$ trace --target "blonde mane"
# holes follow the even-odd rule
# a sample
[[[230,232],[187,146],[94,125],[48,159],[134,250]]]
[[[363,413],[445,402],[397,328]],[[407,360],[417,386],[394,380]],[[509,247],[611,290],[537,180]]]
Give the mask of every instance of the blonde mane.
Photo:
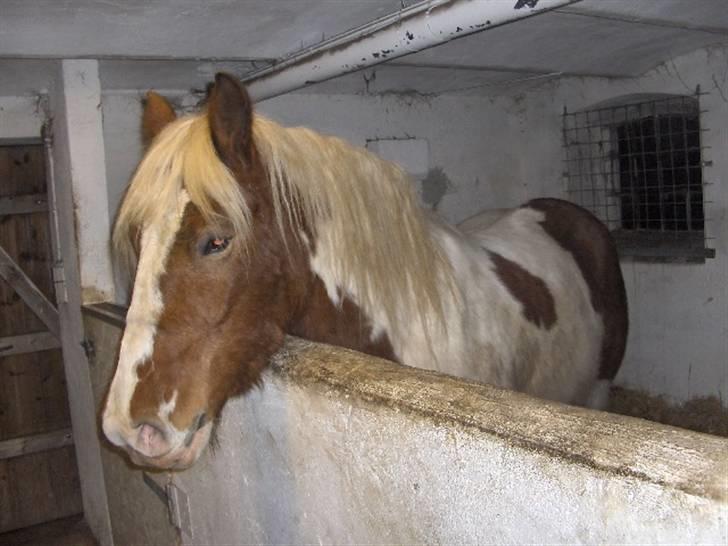
[[[408,177],[399,167],[338,138],[325,136],[305,128],[285,128],[257,114],[253,123],[253,138],[269,178],[278,227],[283,231],[288,223],[297,235],[304,222],[312,231],[317,248],[324,233],[343,290],[354,289],[357,303],[370,318],[376,310],[384,310],[390,328],[405,330],[406,317],[419,320],[427,332],[433,327],[444,329],[444,298],[452,298],[456,291],[451,266],[431,236],[424,212],[418,205]],[[250,240],[251,214],[238,182],[218,157],[212,142],[207,116],[203,113],[180,118],[168,126],[157,137],[136,171],[117,217],[113,240],[118,255],[125,259],[134,256],[133,241],[136,233],[146,225],[164,221],[177,213],[178,195],[184,188],[207,221],[214,222],[224,218],[231,224],[235,236],[246,242]]]

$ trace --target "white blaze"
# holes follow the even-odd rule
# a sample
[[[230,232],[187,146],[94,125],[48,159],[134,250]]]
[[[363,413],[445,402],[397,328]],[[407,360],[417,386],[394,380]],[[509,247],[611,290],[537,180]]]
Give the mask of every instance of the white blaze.
[[[130,438],[134,430],[130,419],[130,402],[138,382],[137,367],[153,354],[154,340],[159,320],[164,304],[160,288],[160,277],[164,273],[167,260],[181,223],[184,210],[190,200],[186,190],[179,192],[177,210],[162,222],[149,225],[144,227],[141,239],[141,247],[132,298],[127,314],[125,331],[122,339],[117,369],[111,385],[104,414],[103,423],[104,432],[109,440],[116,445],[126,444],[125,438]]]

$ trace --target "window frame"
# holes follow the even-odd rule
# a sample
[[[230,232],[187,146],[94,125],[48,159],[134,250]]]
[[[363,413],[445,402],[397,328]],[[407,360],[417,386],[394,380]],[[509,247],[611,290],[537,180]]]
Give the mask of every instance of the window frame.
[[[703,136],[706,131],[700,101],[701,93],[699,88],[691,95],[649,94],[621,96],[571,113],[564,107],[562,122],[564,157],[564,190],[568,199],[590,210],[608,226],[617,245],[620,257],[642,261],[703,263],[706,259],[715,257],[715,250],[709,247],[707,229],[709,223],[706,174],[705,169],[711,162],[705,162]],[[685,229],[678,229],[677,209],[673,210],[675,217],[665,220],[661,180],[657,186],[644,186],[640,191],[656,190],[661,199],[655,203],[659,210],[659,218],[637,217],[636,223],[659,222],[662,229],[624,228],[622,222],[625,195],[622,190],[620,159],[624,159],[619,149],[618,131],[632,123],[644,123],[651,119],[656,126],[661,122],[660,117],[698,117],[698,158],[695,164],[689,163],[687,140],[684,149],[674,147],[670,154],[680,151],[686,154],[686,169],[699,167],[703,230],[694,229],[688,211],[693,207],[689,204],[690,174],[687,181],[688,196],[684,205],[686,212]],[[665,152],[653,134],[655,156]],[[657,178],[662,179],[664,168],[660,165]],[[687,123],[683,123],[684,136],[688,135]],[[673,229],[665,229],[665,223],[673,223]]]

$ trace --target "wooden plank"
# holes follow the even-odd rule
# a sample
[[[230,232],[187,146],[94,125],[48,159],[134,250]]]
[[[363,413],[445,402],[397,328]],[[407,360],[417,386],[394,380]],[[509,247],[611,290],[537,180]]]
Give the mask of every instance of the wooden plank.
[[[23,195],[6,197],[0,198],[0,216],[10,215],[27,214],[38,212],[44,212],[48,211],[47,194],[33,194],[31,195]]]
[[[87,315],[92,316],[112,325],[124,329],[126,322],[127,307],[107,302],[102,303],[83,305],[83,313]]]
[[[74,455],[74,446],[66,446],[61,448],[0,461],[0,533],[22,528],[60,518],[83,513],[79,480]]]
[[[60,349],[20,354],[0,354],[0,441],[8,439],[44,433],[68,427],[70,423],[64,368]],[[54,286],[51,270],[49,223],[47,212],[0,217],[0,244],[47,298],[53,302]],[[0,146],[0,198],[46,193],[43,146]],[[30,309],[8,283],[0,280],[0,338],[18,336],[46,331],[47,327]]]
[[[2,356],[0,360],[0,441],[20,437],[44,433],[68,427],[71,423],[67,398],[64,368],[60,350],[53,349],[39,352]]]
[[[48,328],[54,335],[58,336],[60,332],[59,318],[57,310],[15,262],[7,252],[0,245],[0,275],[21,297],[25,302]]]
[[[52,349],[21,354],[0,354],[0,442],[44,434],[69,428],[71,424],[67,397],[65,371],[60,349]],[[79,478],[74,456],[74,445],[0,460],[0,533],[82,512]],[[25,214],[0,216],[0,245],[48,300],[54,302],[54,284],[52,274],[51,242],[48,211],[41,211]],[[0,146],[0,199],[31,195],[47,195],[46,172],[43,146]],[[0,338],[10,338],[45,331],[47,327],[32,311],[8,283],[0,280]],[[46,332],[47,340],[53,335]]]
[[[8,459],[21,456],[55,449],[73,444],[73,437],[71,428],[64,429],[43,434],[36,435],[17,438],[0,442],[0,460]]]
[[[58,338],[49,332],[41,332],[37,333],[0,338],[0,356],[15,355],[60,348],[61,344]]]

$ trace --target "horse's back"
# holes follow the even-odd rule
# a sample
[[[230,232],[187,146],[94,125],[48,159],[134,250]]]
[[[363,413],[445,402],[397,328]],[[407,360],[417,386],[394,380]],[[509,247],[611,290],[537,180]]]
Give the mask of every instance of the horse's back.
[[[463,324],[478,340],[479,350],[489,361],[475,364],[500,367],[499,371],[484,370],[480,379],[547,398],[573,403],[603,405],[603,401],[590,400],[591,392],[598,381],[611,382],[619,368],[624,352],[627,329],[627,311],[625,291],[615,247],[605,226],[589,212],[573,204],[557,199],[537,199],[510,211],[487,212],[484,216],[475,216],[465,228],[468,250],[450,251],[456,269],[465,267],[464,254],[469,253],[468,273],[459,273],[466,302],[468,320],[486,322],[478,325]],[[471,274],[477,268],[479,275]]]
[[[485,230],[500,219],[514,210],[509,208],[498,208],[496,209],[486,209],[464,220],[457,224],[457,228],[464,234],[476,234]]]
[[[616,246],[605,224],[588,211],[572,203],[556,199],[537,199],[529,202],[526,206],[544,212],[543,228],[561,246],[572,254],[590,289],[592,307],[601,315],[605,325],[604,342],[600,356],[599,379],[613,381],[618,371],[625,352],[628,327],[628,307],[625,287]]]

